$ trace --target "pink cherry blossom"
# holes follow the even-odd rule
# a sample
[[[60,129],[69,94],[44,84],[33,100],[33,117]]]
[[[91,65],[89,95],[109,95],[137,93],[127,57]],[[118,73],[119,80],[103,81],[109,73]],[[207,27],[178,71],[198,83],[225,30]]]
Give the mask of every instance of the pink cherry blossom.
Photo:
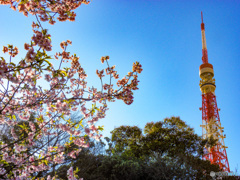
[[[44,29],[42,22],[47,21],[52,25],[59,21],[74,21],[76,17],[75,9],[82,4],[89,4],[88,0],[68,1],[60,0],[53,3],[44,0],[34,1],[0,0],[0,4],[5,5],[9,5],[14,10],[18,9],[18,11],[26,16],[34,15],[37,21],[32,23],[33,36],[28,42],[24,42],[22,48],[26,54],[24,58],[16,58],[19,52],[18,48],[11,45],[3,46],[3,53],[10,58],[1,57],[0,62],[0,81],[2,88],[0,94],[1,98],[0,109],[0,125],[9,125],[13,139],[11,144],[0,144],[1,153],[0,160],[5,162],[0,168],[0,174],[11,179],[31,179],[30,177],[33,172],[40,172],[46,170],[50,170],[52,164],[60,164],[64,162],[67,155],[75,159],[81,149],[89,147],[89,143],[86,142],[82,135],[86,135],[93,139],[99,140],[102,136],[99,132],[99,128],[94,124],[106,117],[109,102],[113,102],[118,99],[123,101],[128,105],[133,102],[133,91],[138,89],[138,75],[142,70],[141,64],[137,62],[133,63],[132,71],[124,77],[116,82],[113,80],[120,78],[114,66],[109,65],[110,56],[103,56],[100,61],[105,64],[107,68],[95,71],[100,80],[101,88],[88,87],[87,77],[87,73],[80,63],[80,59],[76,54],[72,55],[66,48],[73,43],[69,40],[60,42],[61,52],[52,53],[52,46],[51,35],[47,29]],[[73,122],[69,117],[73,111],[77,111],[82,114],[82,119],[77,123]],[[62,143],[57,139],[61,133],[65,133],[70,137],[66,144]],[[65,150],[67,143],[77,145],[78,149],[67,153]],[[73,168],[68,169],[68,178],[75,180]],[[6,171],[8,163],[13,163],[11,173]],[[48,139],[49,143],[43,143],[43,146],[37,147],[38,141],[43,142]],[[103,78],[107,76],[110,82],[105,82]],[[44,84],[49,85],[45,90],[41,86]],[[30,148],[33,148],[35,152],[31,154]],[[54,65],[57,60],[59,65]],[[34,114],[34,119],[29,115]],[[47,179],[55,179],[48,176]],[[49,52],[54,55],[48,55]],[[14,61],[10,61],[14,57]]]

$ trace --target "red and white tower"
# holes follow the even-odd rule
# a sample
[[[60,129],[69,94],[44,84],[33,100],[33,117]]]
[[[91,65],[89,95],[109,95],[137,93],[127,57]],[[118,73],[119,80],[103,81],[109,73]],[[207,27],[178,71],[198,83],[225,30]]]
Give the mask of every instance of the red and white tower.
[[[202,24],[201,22],[202,45],[202,63],[199,68],[199,74],[201,79],[199,83],[202,94],[202,107],[199,109],[202,110],[202,133],[203,139],[212,137],[212,138],[217,140],[217,144],[212,147],[206,147],[206,150],[203,156],[203,159],[208,160],[213,164],[217,164],[224,171],[230,172],[230,169],[227,156],[226,149],[227,148],[224,144],[224,139],[227,135],[223,135],[223,128],[221,125],[219,114],[220,109],[218,109],[217,104],[215,93],[215,88],[216,88],[214,76],[213,65],[208,62],[208,56],[206,42],[205,33],[205,29],[203,21],[203,16],[201,11]]]

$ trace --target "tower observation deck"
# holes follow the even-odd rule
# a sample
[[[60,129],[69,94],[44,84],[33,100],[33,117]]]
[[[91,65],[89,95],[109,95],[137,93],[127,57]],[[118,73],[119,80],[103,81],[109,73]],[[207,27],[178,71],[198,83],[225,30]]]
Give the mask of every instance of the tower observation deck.
[[[202,133],[203,139],[212,138],[216,140],[217,142],[215,146],[205,148],[205,152],[202,159],[208,160],[213,164],[219,165],[222,171],[230,172],[230,169],[227,156],[226,149],[227,148],[224,143],[224,138],[226,138],[226,135],[223,135],[223,128],[221,125],[219,114],[220,109],[218,109],[217,104],[215,93],[216,86],[215,83],[213,65],[208,62],[208,57],[206,41],[205,32],[205,26],[203,22],[203,16],[201,11],[202,24],[201,22],[202,45],[202,63],[199,68],[199,74],[201,79],[199,84],[202,95],[202,107],[199,109],[202,110],[202,125],[200,125],[202,128]]]

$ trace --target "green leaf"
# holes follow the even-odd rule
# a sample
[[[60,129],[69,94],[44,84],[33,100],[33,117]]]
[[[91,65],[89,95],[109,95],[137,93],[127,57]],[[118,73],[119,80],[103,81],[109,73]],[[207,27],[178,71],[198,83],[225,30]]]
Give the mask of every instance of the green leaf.
[[[75,168],[77,169],[73,172],[77,173],[81,170],[78,169],[78,167]]]
[[[46,56],[45,59],[54,59],[49,56]]]
[[[98,126],[98,130],[103,131],[105,129],[103,127],[105,126]]]
[[[65,78],[67,75],[67,73],[66,72],[62,70],[63,71],[61,71],[63,75],[64,73]]]
[[[24,129],[24,126],[22,125],[17,125],[21,128]]]
[[[14,66],[16,66],[13,62],[9,63]]]
[[[53,65],[47,60],[45,59],[43,60],[47,63],[48,63],[49,66]]]

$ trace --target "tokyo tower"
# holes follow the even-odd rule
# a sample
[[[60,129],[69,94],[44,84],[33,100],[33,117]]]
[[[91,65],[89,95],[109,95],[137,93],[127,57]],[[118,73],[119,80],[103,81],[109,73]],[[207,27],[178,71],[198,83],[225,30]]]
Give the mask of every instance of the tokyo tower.
[[[206,147],[204,152],[203,159],[208,160],[213,164],[219,165],[221,170],[226,172],[230,172],[230,169],[226,151],[226,147],[224,143],[224,138],[226,138],[226,135],[223,135],[223,128],[221,125],[219,114],[220,109],[218,109],[217,104],[215,93],[216,86],[214,76],[213,65],[208,62],[208,56],[206,43],[205,30],[202,12],[201,13],[201,17],[202,21],[201,25],[202,43],[202,63],[199,68],[199,74],[201,79],[199,83],[202,94],[202,107],[199,109],[202,110],[202,125],[200,125],[202,128],[202,135],[204,140],[211,137],[217,141],[216,145],[211,147]]]

